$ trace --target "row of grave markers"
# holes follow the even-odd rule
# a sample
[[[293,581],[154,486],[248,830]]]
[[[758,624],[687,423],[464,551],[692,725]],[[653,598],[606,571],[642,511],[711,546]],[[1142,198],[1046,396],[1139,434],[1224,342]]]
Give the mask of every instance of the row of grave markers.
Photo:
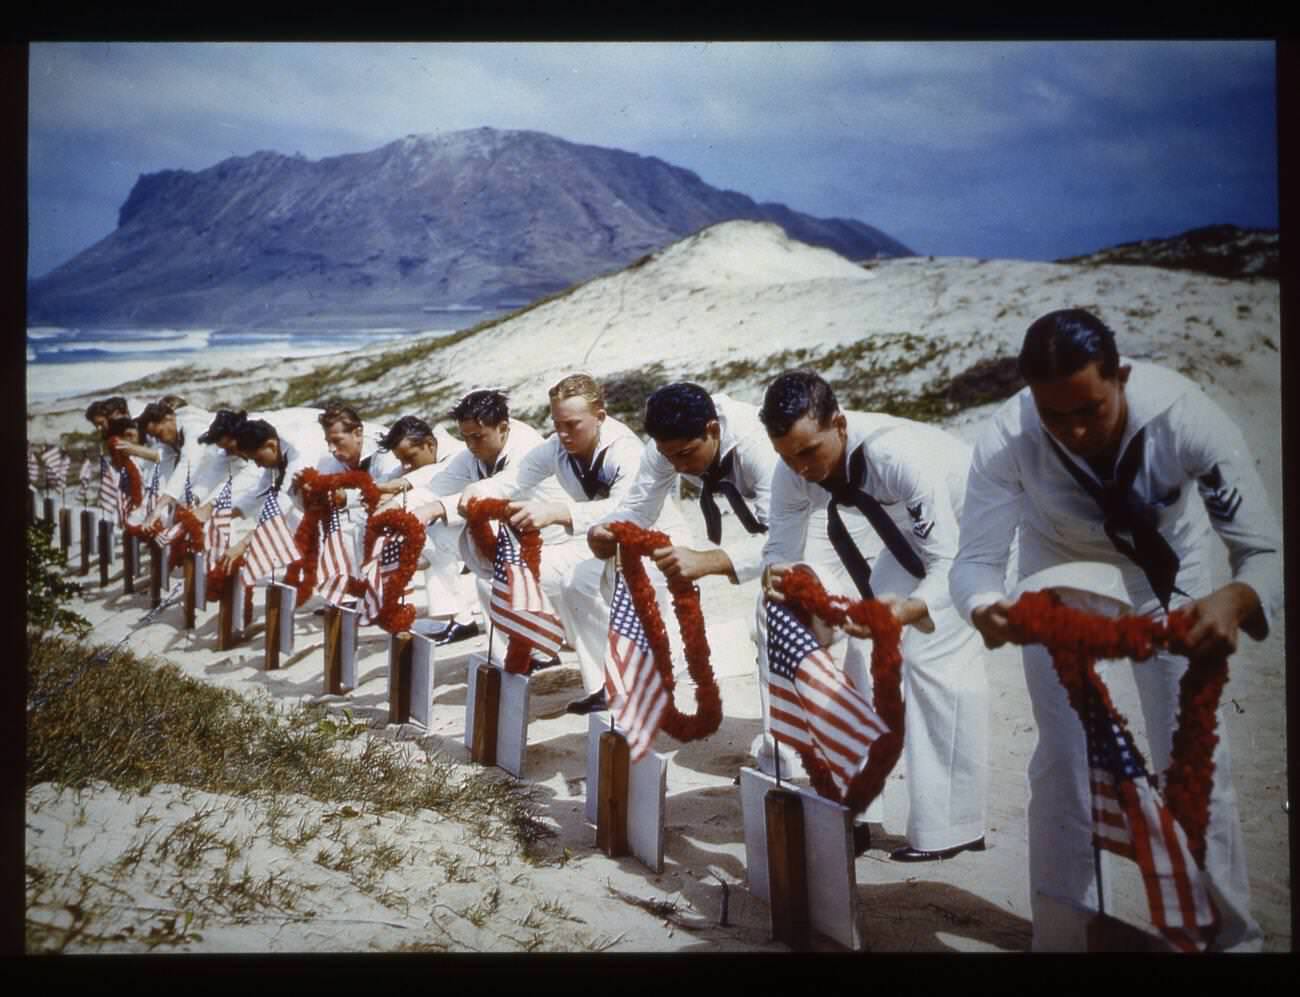
[[[740,787],[750,893],[769,905],[773,938],[801,951],[815,947],[819,938],[857,952],[864,948],[855,866],[852,819],[849,810],[806,789],[748,767],[741,770]],[[589,715],[586,764],[587,784],[585,819],[596,828],[595,845],[609,857],[632,856],[656,874],[663,871],[668,756],[652,751],[631,764],[627,741],[607,713]],[[529,676],[506,672],[499,660],[474,652],[468,662],[464,742],[474,763],[500,767],[520,780],[524,777],[529,713]],[[413,631],[390,635],[388,644],[389,722],[430,726],[434,685],[435,645],[418,620]],[[343,696],[355,688],[360,612],[348,607],[326,606],[324,616],[324,692]],[[275,670],[293,653],[296,589],[274,580],[267,584],[264,669]],[[82,509],[79,523],[80,575],[89,574],[91,554],[98,554],[99,586],[108,586],[116,529],[94,510]],[[238,571],[225,578],[218,599],[217,649],[230,650],[242,642],[252,621],[245,614],[245,587]],[[1088,931],[1089,951],[1155,950],[1164,947],[1157,938],[1111,916],[1098,913]],[[205,554],[183,557],[183,626],[190,631],[207,603]],[[167,550],[148,540],[150,608],[157,608],[171,568]],[[132,594],[141,571],[140,537],[122,537],[123,593]],[[60,547],[66,557],[72,545],[72,509],[57,510]],[[56,519],[54,500],[46,497],[43,510],[47,522]],[[28,489],[28,520],[35,520],[35,494]]]

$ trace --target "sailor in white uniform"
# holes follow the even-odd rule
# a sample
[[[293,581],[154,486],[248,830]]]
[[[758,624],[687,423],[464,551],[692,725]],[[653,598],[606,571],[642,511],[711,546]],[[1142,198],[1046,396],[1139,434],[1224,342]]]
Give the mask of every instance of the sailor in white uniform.
[[[845,591],[822,578],[831,593],[893,600],[894,614],[904,625],[902,646],[905,711],[904,762],[908,795],[907,844],[890,854],[896,861],[928,861],[983,848],[986,810],[989,700],[983,649],[978,634],[958,616],[949,597],[947,574],[955,553],[970,448],[938,428],[881,414],[840,411],[830,386],[813,371],[789,371],[768,387],[760,415],[782,463],[773,475],[769,531],[764,553],[764,592],[779,595],[775,582],[804,557],[807,525],[815,510],[825,511],[829,538],[853,585]],[[855,687],[871,700],[868,642],[854,637],[845,652],[844,671]],[[760,659],[766,664],[766,616],[759,614]],[[865,820],[876,822],[884,815],[880,798],[866,811]],[[864,551],[880,553],[868,564]]]
[[[1020,368],[1029,386],[1002,406],[976,443],[963,515],[960,550],[949,577],[954,603],[995,648],[1009,639],[1005,577],[1011,537],[1018,527],[1020,577],[1072,561],[1104,562],[1118,567],[1135,611],[1158,616],[1179,606],[1196,614],[1187,654],[1222,655],[1235,650],[1239,630],[1262,640],[1282,607],[1280,530],[1241,433],[1191,381],[1161,368],[1119,358],[1113,332],[1086,310],[1068,309],[1050,313],[1029,326],[1020,356]],[[1040,738],[1029,765],[1029,848],[1034,950],[1084,950],[1088,912],[1099,909],[1092,851],[1088,767],[1083,729],[1042,646],[1023,648],[1024,669]],[[1226,736],[1221,734],[1216,751],[1205,864],[1222,923],[1213,947],[1241,951],[1259,950],[1261,930],[1250,914],[1247,874]],[[1150,771],[1163,772],[1168,765],[1185,656],[1166,652],[1132,669],[1150,738]],[[1212,528],[1227,546],[1233,580],[1214,589],[1209,568]]]
[[[605,708],[604,667],[613,584],[613,564],[593,557],[585,538],[591,525],[619,506],[630,489],[642,455],[643,445],[636,433],[606,412],[602,388],[587,374],[574,374],[561,379],[549,392],[555,434],[518,461],[462,492],[462,505],[472,497],[512,498],[510,525],[520,529],[562,526],[565,538],[560,543],[544,543],[541,561],[541,583],[563,624],[567,639],[578,655],[586,695],[567,706],[569,711],[580,715]],[[668,503],[655,527],[679,538],[686,535],[685,523],[675,503]],[[559,501],[525,497],[553,477],[565,494]]]

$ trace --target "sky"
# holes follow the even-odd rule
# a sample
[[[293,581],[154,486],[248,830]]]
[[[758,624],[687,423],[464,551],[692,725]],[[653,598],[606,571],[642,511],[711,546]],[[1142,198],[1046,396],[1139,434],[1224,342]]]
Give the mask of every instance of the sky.
[[[269,150],[313,159],[372,150],[409,134],[434,134],[484,126],[542,131],[573,142],[625,149],[692,170],[707,183],[819,217],[854,218],[878,228],[923,255],[1050,260],[1215,223],[1278,228],[1275,61],[1272,41],[1181,41],[499,43],[43,42],[30,45],[29,134],[29,277],[40,276],[111,233],[120,208],[140,175],[167,169],[202,170],[228,158]]]

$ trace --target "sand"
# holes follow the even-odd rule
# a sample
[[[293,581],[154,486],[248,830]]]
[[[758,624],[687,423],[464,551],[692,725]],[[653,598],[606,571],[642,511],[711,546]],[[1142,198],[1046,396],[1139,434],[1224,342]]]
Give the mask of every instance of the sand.
[[[502,840],[469,839],[462,827],[431,814],[389,815],[297,798],[278,801],[217,797],[174,785],[133,796],[103,786],[77,793],[42,784],[27,793],[27,863],[50,871],[38,889],[29,882],[29,920],[71,934],[65,951],[324,952],[395,950],[637,952],[787,951],[772,939],[767,908],[748,892],[737,774],[760,727],[756,677],[747,631],[757,583],[738,586],[710,577],[700,587],[725,714],[721,729],[708,740],[680,746],[661,734],[656,748],[669,756],[664,871],[656,875],[632,858],[605,858],[584,818],[586,721],[562,709],[580,690],[575,657],[533,679],[525,780],[535,787],[543,821],[553,831],[531,864]],[[919,258],[846,269],[838,258],[776,239],[764,225],[721,226],[704,243],[667,250],[651,264],[591,284],[491,332],[492,342],[463,347],[462,377],[484,384],[515,383],[517,404],[526,409],[560,373],[583,366],[598,373],[634,367],[651,343],[671,375],[741,355],[763,357],[790,347],[792,330],[815,328],[826,346],[860,337],[865,307],[874,325],[967,343],[950,360],[954,372],[981,356],[1010,353],[1031,318],[1066,303],[1094,307],[1119,329],[1123,352],[1179,367],[1198,380],[1242,428],[1276,506],[1281,504],[1278,286],[1147,269]],[[1024,772],[1036,735],[1017,651],[1003,648],[988,660],[993,709],[987,851],[909,866],[888,861],[888,850],[903,843],[906,771],[896,769],[887,788],[884,832],[854,865],[865,943],[874,952],[1021,952],[1029,945]],[[293,655],[278,672],[263,671],[260,628],[232,652],[215,651],[213,608],[186,634],[177,605],[134,632],[127,646],[163,657],[202,681],[283,703],[318,702],[369,727],[369,735],[408,742],[416,765],[426,750],[470,765],[463,740],[467,658],[487,645],[485,636],[453,646],[437,658],[432,724],[388,725],[386,636],[375,627],[362,630],[357,689],[342,697],[323,696],[321,618],[299,613]],[[1268,952],[1290,952],[1284,673],[1285,619],[1264,643],[1242,642],[1223,698],[1257,916]],[[234,865],[216,848],[184,872],[168,858],[122,870],[148,833],[175,830],[197,813],[242,847]],[[319,824],[332,850],[399,849],[402,862],[378,874],[329,868],[266,832],[276,822]],[[74,608],[96,624],[94,640],[114,642],[147,612],[147,586],[123,596],[119,564],[103,590],[93,581]],[[200,902],[194,890],[224,869],[283,883],[293,908],[234,911]],[[32,406],[29,433],[35,440],[74,427],[79,408],[66,402]],[[1115,914],[1136,924],[1144,921],[1145,903],[1135,877],[1120,876]],[[79,932],[66,902],[84,888],[99,903],[96,923]],[[948,427],[970,440],[990,410],[984,407],[953,419]],[[637,315],[636,338],[621,333],[613,314]],[[1122,689],[1119,703],[1141,735],[1138,711]],[[702,536],[701,516],[687,501],[687,522]],[[680,681],[678,703],[689,710],[689,682]]]

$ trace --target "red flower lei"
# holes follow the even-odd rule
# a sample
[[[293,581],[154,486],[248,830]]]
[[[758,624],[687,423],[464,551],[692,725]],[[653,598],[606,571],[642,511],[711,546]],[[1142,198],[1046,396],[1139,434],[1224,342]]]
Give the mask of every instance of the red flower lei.
[[[509,500],[492,498],[469,499],[466,505],[465,520],[475,547],[490,563],[495,561],[497,538],[490,525],[491,520],[506,520]],[[538,530],[517,531],[522,562],[535,579],[540,579],[541,537]],[[508,640],[505,670],[513,674],[525,674],[529,669],[532,645],[522,637],[511,635]]]
[[[395,508],[373,516],[373,511],[383,497],[369,474],[359,470],[325,475],[310,467],[302,472],[304,515],[295,533],[295,543],[304,556],[290,565],[286,572],[286,583],[297,587],[297,603],[304,603],[315,589],[319,557],[321,523],[329,515],[335,490],[358,489],[370,515],[364,540],[365,550],[369,551],[380,531],[396,533],[404,538],[398,566],[388,577],[385,585],[383,602],[375,622],[388,633],[399,633],[409,629],[415,618],[415,607],[400,602],[407,585],[417,569],[425,538],[424,527],[409,511]],[[365,590],[364,580],[353,578],[348,581],[347,592],[352,595],[361,595]]]
[[[823,797],[841,803],[856,814],[865,809],[880,793],[902,750],[904,734],[904,714],[901,690],[901,626],[888,605],[874,599],[851,601],[846,597],[829,595],[812,572],[797,566],[784,575],[781,586],[787,604],[807,625],[813,615],[832,625],[842,627],[846,620],[868,627],[872,634],[871,672],[873,688],[873,707],[888,728],[870,745],[867,764],[853,779],[842,797],[832,778],[827,763],[808,749],[797,749],[813,788]]]
[[[1089,686],[1097,693],[1106,707],[1123,723],[1095,669],[1097,659],[1127,658],[1143,662],[1162,646],[1180,646],[1192,624],[1186,614],[1175,609],[1164,622],[1138,616],[1110,618],[1067,607],[1052,592],[1032,592],[1023,594],[1007,613],[1012,628],[1018,631],[1015,644],[1044,644],[1052,654],[1053,664],[1075,710],[1082,716]],[[1180,682],[1179,707],[1169,766],[1162,780],[1163,797],[1170,812],[1184,829],[1192,855],[1200,868],[1204,868],[1210,794],[1215,766],[1211,757],[1217,744],[1216,713],[1228,672],[1227,657],[1217,660],[1193,659]]]
[[[188,550],[197,553],[205,550],[204,527],[192,510],[186,506],[177,505],[174,518],[184,526],[183,532],[170,544],[171,555],[173,562],[178,561]],[[161,532],[160,528],[154,532]]]
[[[140,472],[129,455],[116,449],[114,443],[123,442],[121,437],[113,436],[105,440],[111,465],[115,468],[120,470],[125,469],[128,475],[129,489],[129,495],[128,512],[133,511],[140,506],[143,498],[143,490]],[[136,535],[140,535],[142,531],[139,527],[127,526],[127,532]]]
[[[710,665],[710,653],[698,586],[682,578],[669,578],[668,585],[684,646],[688,671],[695,684],[696,714],[681,714],[673,701],[674,682],[669,639],[643,559],[655,550],[672,545],[672,540],[663,532],[644,529],[630,522],[615,522],[607,525],[623,549],[622,568],[634,609],[649,641],[656,667],[670,698],[659,728],[676,740],[684,742],[702,739],[718,730],[722,717],[720,692]]]

